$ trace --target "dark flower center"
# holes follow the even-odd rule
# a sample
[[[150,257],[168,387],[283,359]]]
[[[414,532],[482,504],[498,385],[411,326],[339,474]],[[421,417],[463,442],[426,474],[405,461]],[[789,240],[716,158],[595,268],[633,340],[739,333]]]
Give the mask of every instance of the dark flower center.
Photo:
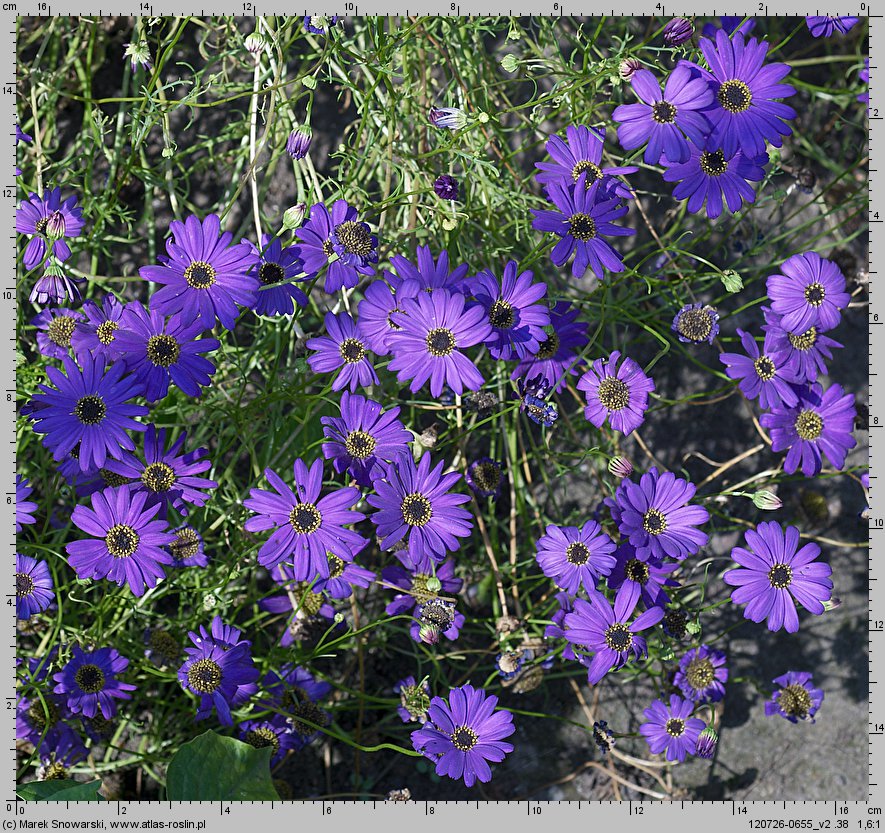
[[[699,161],[702,171],[709,176],[718,177],[724,174],[728,168],[728,163],[725,159],[722,151],[718,150],[714,152],[701,152]]]
[[[463,752],[468,752],[478,743],[478,735],[474,730],[466,726],[459,726],[452,732],[452,742],[456,749]]]
[[[355,459],[364,460],[371,456],[377,445],[376,439],[366,432],[359,430],[350,431],[344,442],[346,453]]]
[[[548,335],[546,339],[540,343],[536,358],[544,360],[552,358],[558,351],[560,344],[560,339],[555,332]]]
[[[683,611],[677,610],[671,610],[666,613],[663,620],[663,624],[668,633],[676,638],[682,638],[686,633],[687,616]]]
[[[391,329],[396,330],[402,330],[401,326],[394,322],[391,316],[395,313],[403,313],[403,309],[395,308],[388,313],[387,320],[388,325]]]
[[[628,385],[623,381],[615,377],[605,377],[600,381],[597,396],[600,403],[609,411],[618,411],[624,409],[629,404],[630,394]]]
[[[132,556],[138,548],[139,542],[139,536],[137,532],[133,527],[123,524],[116,524],[109,529],[105,539],[107,548],[110,554],[116,558],[124,558]]]
[[[42,217],[35,222],[35,233],[39,235],[45,234],[48,223],[48,217]]]
[[[514,307],[504,299],[497,299],[491,306],[489,313],[489,321],[492,326],[498,329],[510,329],[513,325],[515,320]]]
[[[629,580],[634,581],[642,585],[646,584],[650,577],[650,570],[647,564],[635,558],[631,558],[625,565],[625,577]]]
[[[16,586],[16,595],[20,598],[28,596],[33,592],[35,584],[30,574],[15,572]]]
[[[404,520],[408,525],[422,527],[429,522],[433,514],[432,505],[428,498],[422,494],[417,492],[406,495],[403,499],[401,505],[401,511]]]
[[[618,652],[623,652],[629,650],[633,643],[633,635],[625,624],[616,622],[608,627],[604,635],[605,642],[609,649]]]
[[[279,283],[285,278],[285,270],[281,265],[273,262],[262,262],[259,268],[258,277],[263,285],[267,285]]]
[[[594,220],[590,215],[583,213],[578,213],[573,215],[569,219],[569,233],[577,240],[586,242],[596,237],[597,233],[596,224]]]
[[[201,658],[192,664],[187,672],[188,685],[195,692],[199,694],[212,694],[220,687],[222,680],[222,669],[218,663],[208,658]]]
[[[680,334],[691,341],[700,342],[708,339],[713,328],[713,320],[709,313],[703,308],[699,309],[692,308],[682,313],[677,320],[677,329]]]
[[[454,351],[456,344],[454,333],[450,329],[444,328],[434,328],[429,331],[426,337],[426,345],[431,356],[436,357],[444,357],[449,355]]]
[[[156,493],[168,491],[173,485],[175,481],[175,472],[169,465],[163,462],[158,462],[147,465],[142,473],[141,480],[145,487],[152,492]]]
[[[111,471],[105,468],[99,469],[99,474],[102,478],[104,482],[108,487],[112,488],[127,484],[130,482],[129,478]]]
[[[185,280],[190,288],[202,290],[207,289],[215,283],[217,273],[214,267],[209,263],[202,261],[194,261],[185,269],[184,274]]]
[[[643,515],[643,527],[645,531],[651,535],[658,535],[667,530],[667,521],[665,515],[656,508],[651,508]]]
[[[317,732],[317,728],[304,721],[306,720],[317,726],[324,726],[327,721],[326,714],[315,703],[308,699],[306,699],[292,709],[292,715],[289,719],[290,724],[295,732],[303,737],[309,737]]]
[[[178,659],[181,653],[181,647],[175,638],[168,631],[158,628],[151,631],[148,641],[148,645],[152,652],[156,654],[159,659],[171,663]]]
[[[355,364],[365,359],[366,351],[362,342],[355,338],[346,338],[341,343],[339,347],[340,356],[346,364]]]
[[[115,337],[115,333],[119,326],[117,322],[109,320],[107,320],[98,325],[96,329],[96,335],[101,344],[108,345],[114,341]]]
[[[415,599],[417,604],[422,605],[437,595],[429,591],[427,587],[427,583],[430,578],[429,574],[417,573],[412,576],[411,583],[411,594]]]
[[[74,414],[83,425],[96,425],[102,422],[106,415],[107,410],[105,405],[101,396],[97,395],[86,395],[78,400],[74,408]]]
[[[328,257],[331,257],[334,253],[334,248],[331,240],[324,240],[322,246],[323,253]]]
[[[655,102],[652,106],[652,117],[654,121],[659,124],[670,124],[675,122],[677,110],[673,104],[663,101]]]
[[[589,548],[582,542],[572,542],[567,547],[565,552],[567,561],[572,564],[578,566],[584,565],[589,560],[590,554]]]
[[[309,588],[310,586],[308,582],[300,582],[295,585],[293,592],[298,602],[298,609],[310,616],[314,616],[318,614],[325,602],[325,597],[320,593],[314,593]]]
[[[793,574],[790,565],[777,563],[771,567],[768,573],[768,579],[771,587],[778,589],[785,589],[789,587],[792,581]]]
[[[572,172],[573,181],[577,183],[581,175],[586,173],[585,186],[588,190],[594,182],[603,179],[603,173],[600,167],[588,160],[580,160],[574,166]]]
[[[267,727],[260,727],[247,731],[243,737],[244,742],[257,749],[270,747],[273,751],[274,756],[279,751],[280,743],[278,736],[273,730]]]
[[[301,703],[311,701],[305,689],[299,686],[291,686],[284,691],[280,699],[280,707],[282,710],[289,711],[295,706]]]
[[[788,333],[788,338],[792,346],[796,349],[804,352],[809,350],[815,345],[817,338],[817,328],[813,326],[801,334]]]
[[[147,358],[156,366],[167,368],[174,364],[178,361],[181,352],[180,347],[177,341],[173,336],[163,334],[150,337],[147,343]]]
[[[60,717],[60,713],[58,708],[54,702],[47,697],[44,702],[36,700],[30,705],[27,711],[27,715],[33,726],[41,732],[47,727],[50,727],[56,724]]]
[[[485,461],[476,464],[471,470],[470,475],[479,491],[488,492],[496,491],[501,481],[501,469],[494,461]]]
[[[820,283],[816,282],[805,287],[804,292],[805,299],[811,306],[820,307],[825,299],[826,295],[826,291],[824,286]]]
[[[776,369],[773,361],[768,356],[761,356],[754,361],[754,368],[759,378],[763,381],[768,381],[775,377]]]
[[[347,252],[364,258],[370,256],[373,250],[371,233],[365,224],[353,221],[347,221],[335,227],[335,232],[341,244]]]
[[[105,680],[105,674],[96,664],[83,664],[76,672],[74,676],[74,680],[77,685],[84,692],[88,694],[96,693],[100,691],[104,688]]]
[[[59,761],[53,761],[47,764],[43,771],[43,779],[47,781],[58,780],[64,780],[68,778],[66,765]]]
[[[172,556],[176,561],[182,561],[196,556],[199,552],[200,539],[198,533],[193,529],[189,527],[184,527],[176,532],[176,539],[169,545],[169,549]]]
[[[686,671],[686,679],[691,687],[696,691],[703,691],[713,682],[715,675],[715,669],[710,659],[698,657],[690,661]]]
[[[70,316],[57,316],[50,321],[47,331],[47,334],[50,340],[59,347],[69,347],[71,342],[71,337],[75,327],[75,319]]]
[[[340,558],[331,553],[327,553],[327,560],[329,567],[329,578],[337,578],[342,575],[347,564]]]
[[[798,415],[795,422],[795,429],[800,439],[807,441],[815,441],[821,436],[824,425],[822,418],[819,414],[811,410],[802,410]]]
[[[746,111],[751,105],[753,97],[751,89],[745,82],[738,79],[733,79],[727,81],[720,86],[717,92],[717,99],[720,105],[726,110],[734,114],[740,113]]]
[[[320,528],[322,521],[322,515],[315,505],[311,503],[299,503],[294,506],[290,512],[289,520],[296,533],[301,534],[311,534],[315,532]]]
[[[679,718],[671,718],[666,721],[665,728],[666,732],[672,737],[677,738],[683,734],[685,730],[685,721]]]
[[[804,686],[797,684],[793,684],[782,689],[778,697],[778,703],[783,712],[790,716],[803,719],[807,716],[812,704],[811,696]]]

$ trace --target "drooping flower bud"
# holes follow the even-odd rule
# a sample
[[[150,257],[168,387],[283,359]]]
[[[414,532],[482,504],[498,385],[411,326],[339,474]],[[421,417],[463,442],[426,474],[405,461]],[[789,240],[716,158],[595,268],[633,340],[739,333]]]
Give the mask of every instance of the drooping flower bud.
[[[301,126],[290,133],[286,145],[286,151],[292,159],[299,160],[305,158],[309,152],[312,135],[309,126]]]

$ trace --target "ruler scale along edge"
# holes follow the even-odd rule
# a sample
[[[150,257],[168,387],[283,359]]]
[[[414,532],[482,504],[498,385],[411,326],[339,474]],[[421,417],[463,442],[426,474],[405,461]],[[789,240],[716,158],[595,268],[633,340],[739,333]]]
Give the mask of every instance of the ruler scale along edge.
[[[490,821],[531,824],[576,821],[583,823],[614,822],[634,829],[648,823],[685,826],[713,822],[725,831],[755,829],[877,831],[885,827],[885,705],[881,691],[885,678],[876,676],[885,648],[885,579],[873,555],[873,545],[885,554],[885,514],[877,496],[872,430],[869,437],[870,470],[869,633],[869,737],[868,800],[864,801],[675,801],[671,802],[521,801],[505,802],[418,800],[402,803],[315,800],[229,803],[225,802],[114,801],[99,803],[28,803],[16,798],[15,687],[14,663],[17,625],[14,603],[10,611],[12,634],[9,643],[0,641],[2,660],[9,673],[6,698],[13,781],[6,788],[2,829],[82,829],[87,822],[93,829],[167,829],[240,831],[244,823],[264,825],[268,831],[288,831],[293,817],[337,830],[367,821],[366,812],[372,812],[371,824],[420,820],[436,829],[488,813]],[[16,435],[16,237],[14,223],[18,195],[14,176],[17,66],[16,45],[17,15],[163,16],[232,14],[249,18],[257,14],[294,14],[280,4],[222,0],[209,9],[166,9],[159,3],[133,3],[133,8],[85,8],[67,0],[23,3],[0,2],[0,16],[7,45],[0,99],[6,111],[12,158],[0,186],[3,190],[2,209],[10,235],[12,270],[3,287],[3,315],[12,334],[9,349],[3,352],[5,400],[12,431],[3,455],[9,462],[2,528],[9,531],[9,557],[14,574]],[[334,10],[349,16],[397,14],[486,15],[587,15],[654,16],[777,15],[802,16],[812,11],[789,3],[746,3],[746,7],[714,8],[698,3],[638,5],[629,12],[583,3],[579,9],[551,0],[523,12],[509,0],[491,11],[485,4],[409,1],[407,10],[373,0],[340,2]],[[879,42],[885,35],[883,15],[871,13],[869,0],[852,10],[814,9],[815,14],[837,11],[868,18],[870,67],[869,180],[869,408],[871,425],[877,424],[879,375],[885,376],[885,306],[872,291],[885,231],[885,199],[873,187],[878,178],[873,133],[881,130],[882,116],[873,117],[877,93]],[[9,576],[7,598],[15,599],[15,576]]]

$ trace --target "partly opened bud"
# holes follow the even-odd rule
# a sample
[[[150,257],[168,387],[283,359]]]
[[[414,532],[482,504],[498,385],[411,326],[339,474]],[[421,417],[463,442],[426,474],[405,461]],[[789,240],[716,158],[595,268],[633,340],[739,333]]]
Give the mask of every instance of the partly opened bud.
[[[633,472],[633,468],[632,464],[627,458],[621,457],[614,457],[609,460],[608,468],[609,472],[616,477],[623,478],[629,477]]]

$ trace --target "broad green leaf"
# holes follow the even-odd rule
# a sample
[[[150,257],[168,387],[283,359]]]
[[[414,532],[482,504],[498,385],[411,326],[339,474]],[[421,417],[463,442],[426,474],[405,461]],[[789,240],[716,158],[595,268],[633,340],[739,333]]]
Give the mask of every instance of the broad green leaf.
[[[182,745],[170,761],[167,772],[167,796],[169,800],[279,800],[278,795],[272,784],[269,764],[272,753],[270,748],[257,749],[236,739],[221,736],[210,730],[193,740]]]
[[[103,798],[97,793],[103,783],[99,780],[83,783],[63,779],[59,780],[35,781],[20,785],[17,789],[17,794],[19,798],[30,801],[99,801]]]

